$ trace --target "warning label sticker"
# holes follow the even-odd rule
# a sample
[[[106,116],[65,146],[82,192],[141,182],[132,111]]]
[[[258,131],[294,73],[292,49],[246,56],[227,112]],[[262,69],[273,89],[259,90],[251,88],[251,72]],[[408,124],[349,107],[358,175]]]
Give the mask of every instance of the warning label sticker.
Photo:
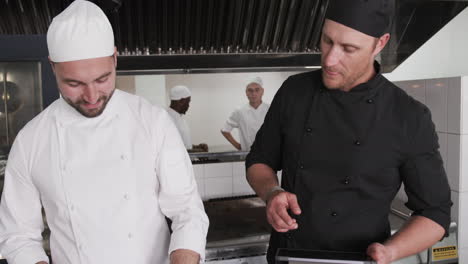
[[[432,258],[434,261],[450,259],[459,257],[458,256],[457,251],[457,247],[455,246],[446,246],[444,247],[433,248],[432,251]]]

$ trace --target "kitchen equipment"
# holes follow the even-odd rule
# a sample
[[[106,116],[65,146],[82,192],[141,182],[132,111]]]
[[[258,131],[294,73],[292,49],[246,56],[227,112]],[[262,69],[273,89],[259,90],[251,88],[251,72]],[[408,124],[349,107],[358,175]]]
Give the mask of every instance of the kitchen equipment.
[[[322,251],[316,250],[299,250],[283,249],[279,249],[276,258],[278,264],[293,264],[310,263],[323,264],[327,263],[344,264],[376,264],[376,262],[369,259],[367,255],[363,253],[353,252]]]
[[[265,206],[262,200],[257,197],[251,197],[249,198],[230,198],[210,200],[204,203],[206,212],[210,220],[210,224],[207,239],[206,258],[206,262],[212,264],[266,264],[265,254],[268,246],[269,236],[271,228],[266,220],[265,213]]]

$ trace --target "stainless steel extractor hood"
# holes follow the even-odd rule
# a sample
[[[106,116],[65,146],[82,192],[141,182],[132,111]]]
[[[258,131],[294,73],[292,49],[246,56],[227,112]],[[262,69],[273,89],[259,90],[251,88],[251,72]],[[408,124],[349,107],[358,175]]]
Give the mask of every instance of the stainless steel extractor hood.
[[[187,72],[283,70],[301,69],[320,66],[320,54],[318,44],[328,0],[93,0],[104,9],[114,28],[116,44],[119,51],[118,71],[122,74],[128,73]],[[394,0],[395,10],[391,41],[380,57],[384,72],[391,71],[403,61],[468,5],[468,1]],[[0,34],[45,34],[52,18],[67,6],[72,0],[50,0],[38,1],[16,0],[0,0]]]

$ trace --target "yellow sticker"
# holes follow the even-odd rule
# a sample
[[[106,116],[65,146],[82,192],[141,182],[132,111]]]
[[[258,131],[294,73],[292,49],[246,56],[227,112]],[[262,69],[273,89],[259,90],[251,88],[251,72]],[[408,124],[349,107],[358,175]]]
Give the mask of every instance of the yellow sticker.
[[[432,250],[432,256],[434,261],[444,260],[448,259],[457,258],[458,256],[457,251],[457,247],[455,246],[444,246],[446,247],[442,247],[434,248]]]

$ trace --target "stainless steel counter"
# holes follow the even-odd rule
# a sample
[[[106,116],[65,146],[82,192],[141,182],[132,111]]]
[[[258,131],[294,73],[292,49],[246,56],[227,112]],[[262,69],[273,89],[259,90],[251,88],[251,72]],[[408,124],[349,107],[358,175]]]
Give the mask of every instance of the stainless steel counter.
[[[246,156],[250,152],[246,151],[216,151],[212,152],[205,152],[189,153],[190,158],[193,164],[215,163],[220,162],[233,162],[244,161]]]
[[[207,263],[221,263],[225,264],[236,263],[266,263],[264,256],[266,252],[270,235],[271,228],[266,220],[265,211],[265,203],[259,198],[253,197],[251,198],[230,199],[209,201],[204,203],[206,212],[210,220],[210,224],[207,238],[206,259]]]

